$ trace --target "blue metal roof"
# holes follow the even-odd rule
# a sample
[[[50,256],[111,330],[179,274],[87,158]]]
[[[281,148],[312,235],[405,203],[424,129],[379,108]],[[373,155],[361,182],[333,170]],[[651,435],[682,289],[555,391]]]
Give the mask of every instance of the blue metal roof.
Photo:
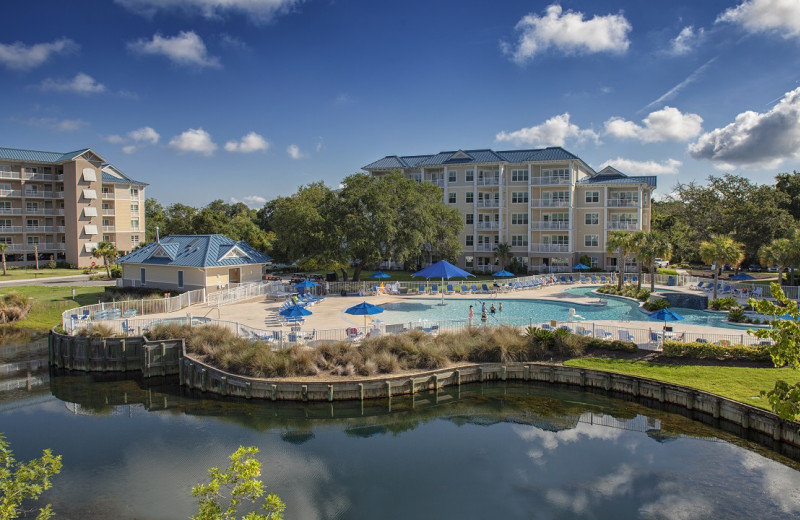
[[[657,186],[657,176],[626,176],[621,173],[622,177],[610,175],[597,176],[580,180],[578,184],[639,184],[644,183],[651,187],[656,188]]]
[[[442,165],[496,163],[502,162],[513,163],[562,161],[569,160],[582,160],[576,156],[560,147],[550,147],[541,149],[498,151],[486,149],[455,151],[446,151],[431,155],[409,156],[388,156],[363,167],[364,170],[382,170],[423,166],[437,166]],[[452,158],[460,152],[466,153],[469,157],[458,156],[458,158]]]
[[[268,255],[258,252],[245,242],[235,241],[223,235],[214,234],[212,235],[171,235],[163,238],[158,242],[153,242],[120,258],[117,262],[123,264],[164,265],[183,267],[197,267],[204,268],[268,263],[272,260]],[[223,258],[236,247],[246,256],[232,256],[228,258]],[[169,256],[151,256],[161,247]]]
[[[82,154],[90,150],[88,148],[66,153],[58,152],[51,152],[30,150],[7,148],[0,148],[0,159],[11,160],[25,162],[33,162],[57,164],[69,161]]]
[[[131,179],[128,177],[123,175],[124,178],[119,178],[104,171],[102,173],[102,183],[118,183],[127,184],[148,186],[150,184]]]

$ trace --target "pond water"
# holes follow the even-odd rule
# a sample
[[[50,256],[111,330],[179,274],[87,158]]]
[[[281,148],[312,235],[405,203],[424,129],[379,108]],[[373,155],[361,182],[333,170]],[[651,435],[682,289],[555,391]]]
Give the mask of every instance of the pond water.
[[[474,299],[453,298],[449,300],[445,297],[446,305],[442,306],[440,298],[417,299],[383,305],[385,312],[376,317],[387,324],[423,321],[434,321],[467,320],[470,304],[474,309],[473,323],[480,323],[481,305],[484,301],[487,309],[493,304],[497,310],[494,314],[489,314],[488,323],[506,323],[514,325],[541,324],[552,320],[565,321],[569,320],[570,308],[587,321],[608,320],[642,321],[651,324],[655,321],[649,319],[647,314],[640,310],[637,302],[628,299],[591,293],[594,287],[572,287],[564,290],[567,294],[580,297],[587,296],[593,300],[604,299],[607,304],[602,306],[538,299],[503,299],[501,294],[497,299],[492,295],[474,295]],[[748,325],[739,326],[725,322],[727,317],[726,313],[717,313],[694,309],[674,307],[671,309],[686,318],[680,323],[735,329],[740,330],[747,329]],[[502,314],[498,309],[502,302]],[[531,292],[531,296],[535,298],[535,292]]]
[[[205,480],[209,466],[225,466],[228,455],[241,445],[258,446],[267,490],[278,493],[288,505],[286,519],[524,518],[781,519],[800,517],[800,465],[782,455],[683,416],[600,395],[553,387],[521,384],[470,385],[433,394],[362,403],[287,403],[224,401],[193,394],[163,380],[151,385],[139,380],[86,374],[55,375],[33,370],[31,387],[14,388],[14,378],[27,379],[27,374],[0,375],[0,425],[19,461],[37,457],[47,446],[63,456],[64,468],[46,497],[61,519],[185,519],[195,512],[190,486]]]

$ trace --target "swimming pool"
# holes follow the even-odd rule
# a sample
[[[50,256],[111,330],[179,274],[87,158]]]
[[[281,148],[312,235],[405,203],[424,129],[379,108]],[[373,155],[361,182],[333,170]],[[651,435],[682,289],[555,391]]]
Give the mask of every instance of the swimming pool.
[[[570,309],[575,309],[575,315],[587,321],[610,320],[639,321],[651,324],[658,321],[649,319],[647,314],[639,310],[638,303],[628,299],[602,295],[596,295],[591,292],[595,287],[574,287],[565,289],[566,293],[576,296],[589,296],[596,301],[598,297],[607,301],[606,305],[602,306],[538,299],[504,299],[501,295],[496,298],[492,295],[474,295],[474,299],[454,298],[446,301],[446,306],[438,305],[441,299],[435,298],[417,299],[387,304],[383,305],[384,313],[375,317],[388,324],[409,323],[424,321],[434,322],[441,321],[467,321],[470,304],[474,310],[473,324],[481,324],[481,306],[485,301],[488,317],[487,324],[535,325],[553,320],[566,321],[570,319]],[[671,309],[686,318],[679,323],[744,330],[749,327],[725,323],[726,313],[718,313],[678,307]],[[490,305],[495,305],[496,313],[489,313]],[[502,303],[502,312],[498,309]]]

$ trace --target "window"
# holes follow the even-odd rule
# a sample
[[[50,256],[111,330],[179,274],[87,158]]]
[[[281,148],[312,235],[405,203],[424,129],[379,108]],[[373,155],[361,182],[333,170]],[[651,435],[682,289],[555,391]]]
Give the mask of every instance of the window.
[[[38,227],[39,225],[39,220],[37,219],[27,219],[26,222],[26,226],[29,227]]]
[[[131,241],[134,246],[137,246],[139,243],[139,235],[131,235]]]
[[[593,234],[588,234],[590,235],[585,235],[584,239],[584,243],[585,247],[598,247],[599,245],[599,235]]]
[[[138,199],[139,197],[139,189],[137,188],[130,188],[130,195],[131,199]]]
[[[138,215],[139,211],[139,205],[137,204],[131,204],[130,209],[132,215]]]
[[[139,230],[139,220],[137,219],[132,219],[130,222],[131,228],[132,230],[137,231]]]
[[[599,213],[588,213],[586,214],[585,215],[585,224],[588,225],[598,225],[599,223]]]
[[[7,183],[3,183],[1,184],[0,185],[0,191],[7,191],[11,190],[11,184]]]
[[[26,211],[30,213],[30,212],[37,211],[38,209],[38,203],[36,202],[26,202]]]
[[[474,171],[472,170],[468,170],[466,171],[465,172],[465,181],[468,182],[474,182]]]
[[[177,273],[177,284],[178,288],[183,288],[184,284],[184,273],[182,270],[178,270]]]
[[[466,192],[465,197],[465,202],[468,203],[474,203],[474,193],[472,192]]]
[[[470,214],[465,214],[465,220],[467,225],[473,225],[474,223],[474,214],[468,213]]]
[[[527,182],[529,179],[529,173],[527,169],[523,170],[512,170],[512,181],[517,182]]]
[[[597,257],[590,257],[590,267],[593,268],[598,268],[599,266],[599,258]]]
[[[140,268],[140,281],[141,285],[145,285],[146,283],[146,269],[144,268]]]
[[[449,193],[448,196],[448,202],[451,204],[455,204],[457,201],[457,194],[455,193]]]
[[[11,244],[12,242],[12,237],[4,236],[6,237],[0,237],[0,243]]]
[[[529,199],[529,193],[526,191],[522,192],[512,192],[512,203],[528,203]]]
[[[529,222],[529,215],[526,213],[512,213],[512,225],[527,225]]]
[[[39,243],[39,237],[37,236],[28,236],[27,239],[27,243],[30,245]]]
[[[12,171],[10,165],[0,164],[0,172],[9,173]]]
[[[568,246],[569,244],[569,237],[566,235],[555,235],[551,236],[551,241],[553,245]]]
[[[11,202],[9,201],[0,201],[0,210],[10,210],[11,208]]]
[[[111,240],[110,235],[103,235],[102,241],[103,240],[105,242],[111,242]]]
[[[448,171],[448,181],[449,183],[453,183],[457,182],[457,171],[451,170],[452,171]]]
[[[12,220],[10,219],[0,219],[0,227],[11,227],[12,225]]]
[[[528,239],[527,235],[511,235],[511,243],[512,247],[528,247]]]
[[[599,201],[599,191],[587,191],[585,195],[585,199],[586,203],[598,203]]]
[[[474,257],[472,256],[465,256],[465,267],[470,268],[474,267]]]
[[[570,177],[569,169],[553,169],[551,170],[543,170],[542,174],[544,178],[545,177],[550,177],[552,183],[558,183],[560,184],[569,183]]]
[[[474,245],[474,236],[472,235],[467,235],[466,237],[465,244],[466,246],[471,247]]]

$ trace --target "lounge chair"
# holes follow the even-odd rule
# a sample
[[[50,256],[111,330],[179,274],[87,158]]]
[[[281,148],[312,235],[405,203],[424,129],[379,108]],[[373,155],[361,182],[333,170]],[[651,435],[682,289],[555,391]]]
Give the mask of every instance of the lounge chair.
[[[613,338],[613,335],[609,332],[602,328],[596,328],[595,331],[595,335],[598,339],[609,340]]]
[[[489,288],[488,285],[484,283],[483,285],[482,283],[482,292],[486,294],[488,294],[492,292]]]
[[[466,284],[462,284],[461,287],[461,291],[459,291],[463,294],[467,294],[470,292],[468,287]]]
[[[137,315],[137,311],[138,310],[130,308],[123,312],[122,317],[127,318],[135,317]]]
[[[597,283],[597,277],[594,275],[590,275],[591,284],[592,283]]]
[[[696,341],[694,342],[699,343],[708,343],[708,340],[704,338],[698,338],[694,340]]]
[[[544,323],[546,324],[542,324],[541,329],[543,330],[554,331],[554,328],[550,326],[551,325]]]
[[[607,282],[606,276],[602,275],[601,274],[600,279],[601,283],[606,284]]]
[[[447,284],[445,294],[447,294],[449,295],[454,293],[455,292],[452,284]]]
[[[638,276],[633,276],[632,279],[632,283],[637,283],[638,281]]]
[[[573,276],[571,275],[569,275],[568,278],[568,283],[573,284],[575,283],[575,280]]]
[[[587,283],[587,280],[585,276],[584,275],[580,275],[579,278],[580,283],[583,284]]]
[[[652,331],[652,329],[649,333],[650,339],[649,343],[650,345],[654,345],[657,347],[661,345],[661,337],[658,333],[657,331]]]
[[[424,294],[427,292],[424,284],[420,284],[418,287],[418,291],[420,294]]]
[[[566,277],[562,275],[561,277],[560,275],[560,283],[562,284],[566,284],[567,282]]]
[[[473,294],[476,294],[480,292],[476,284],[471,284],[471,289]]]
[[[628,331],[624,329],[620,329],[619,331],[618,329],[618,337],[620,341],[629,342],[633,341],[633,339]]]
[[[438,284],[433,284],[431,287],[431,294],[439,294],[439,291]]]

